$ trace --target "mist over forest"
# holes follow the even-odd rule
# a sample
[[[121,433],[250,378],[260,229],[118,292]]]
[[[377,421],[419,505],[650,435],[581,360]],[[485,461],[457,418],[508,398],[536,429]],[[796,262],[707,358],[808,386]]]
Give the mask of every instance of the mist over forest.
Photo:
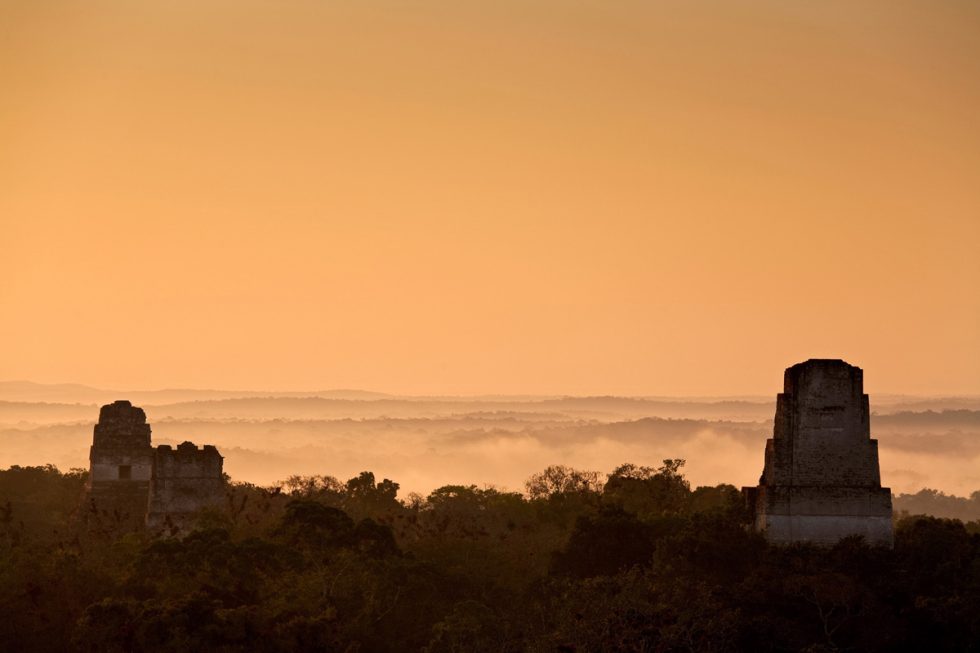
[[[445,485],[465,482],[519,491],[530,474],[554,463],[607,473],[626,461],[645,465],[667,458],[688,459],[687,476],[694,485],[755,485],[762,468],[765,439],[771,437],[775,398],[757,397],[717,398],[545,397],[526,396],[408,397],[354,390],[340,390],[303,393],[272,393],[208,390],[121,391],[79,386],[0,382],[0,467],[53,464],[63,470],[87,467],[93,427],[101,404],[124,397],[145,408],[156,444],[178,444],[184,440],[217,445],[225,459],[225,471],[235,480],[270,486],[293,475],[325,475],[349,479],[365,469],[400,483],[403,495],[413,491],[423,494]],[[980,488],[980,398],[956,397],[871,396],[872,437],[879,439],[882,483],[897,494],[916,493],[925,488],[966,497]]]

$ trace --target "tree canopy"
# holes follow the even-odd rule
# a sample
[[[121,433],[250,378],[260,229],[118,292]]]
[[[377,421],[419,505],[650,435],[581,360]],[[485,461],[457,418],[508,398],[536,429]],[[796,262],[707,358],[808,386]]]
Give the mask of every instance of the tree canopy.
[[[14,467],[0,472],[0,646],[4,651],[428,651],[671,651],[978,651],[980,642],[980,523],[906,514],[897,521],[894,549],[868,547],[860,538],[847,538],[832,548],[770,546],[748,527],[740,493],[730,485],[692,488],[683,475],[684,460],[669,459],[654,468],[624,463],[608,474],[553,465],[529,478],[525,494],[471,485],[448,486],[400,500],[398,483],[365,472],[344,482],[329,476],[291,477],[275,488],[229,482],[225,506],[199,514],[195,531],[162,540],[85,514],[85,471]]]

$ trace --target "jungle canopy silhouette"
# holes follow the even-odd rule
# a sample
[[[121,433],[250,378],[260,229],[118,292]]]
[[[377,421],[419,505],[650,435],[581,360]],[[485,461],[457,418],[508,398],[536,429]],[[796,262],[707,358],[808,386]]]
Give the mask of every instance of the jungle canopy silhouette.
[[[343,482],[331,476],[294,476],[270,488],[230,481],[224,505],[198,513],[194,532],[182,538],[152,538],[110,515],[86,520],[79,501],[88,472],[14,466],[0,473],[0,634],[9,650],[160,651],[306,651],[311,650],[418,651],[781,650],[973,650],[980,621],[980,522],[898,514],[894,549],[870,547],[853,537],[831,548],[770,546],[747,527],[740,493],[731,485],[690,487],[682,459],[668,459],[656,467],[624,463],[608,474],[556,465],[530,476],[522,493],[469,485],[444,486],[424,495],[399,496],[399,483],[365,471]]]

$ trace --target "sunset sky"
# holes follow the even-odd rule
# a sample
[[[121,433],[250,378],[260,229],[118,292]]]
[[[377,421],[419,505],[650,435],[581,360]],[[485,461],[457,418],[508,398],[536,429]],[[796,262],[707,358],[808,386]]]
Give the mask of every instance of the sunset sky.
[[[980,394],[980,3],[970,0],[797,1],[509,0],[0,0],[0,378],[127,388],[202,387],[297,390],[348,387],[415,394],[538,393],[666,395],[771,395],[780,389],[783,368],[810,357],[840,357],[864,368],[868,392]]]

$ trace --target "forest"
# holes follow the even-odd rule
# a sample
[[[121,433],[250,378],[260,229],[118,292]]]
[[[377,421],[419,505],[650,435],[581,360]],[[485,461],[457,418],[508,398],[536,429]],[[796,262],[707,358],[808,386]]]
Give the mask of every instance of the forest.
[[[681,459],[667,459],[657,468],[623,464],[608,475],[553,465],[528,479],[523,493],[458,484],[399,498],[399,483],[364,472],[344,482],[330,476],[295,476],[270,488],[229,481],[225,506],[199,513],[193,533],[158,539],[126,526],[125,516],[94,511],[84,500],[85,470],[14,466],[0,472],[0,644],[3,651],[256,651],[423,652],[598,651],[662,652],[673,651],[980,651],[980,522],[897,513],[894,548],[871,548],[855,537],[830,548],[770,546],[749,528],[740,493],[731,485],[691,488]]]

